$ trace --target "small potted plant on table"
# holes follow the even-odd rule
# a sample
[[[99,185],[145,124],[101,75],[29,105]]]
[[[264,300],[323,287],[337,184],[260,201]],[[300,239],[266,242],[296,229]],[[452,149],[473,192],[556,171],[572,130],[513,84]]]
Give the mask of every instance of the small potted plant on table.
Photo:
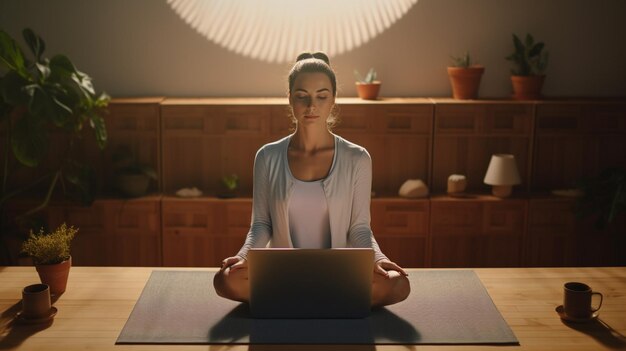
[[[59,295],[65,292],[71,264],[70,246],[73,239],[78,230],[63,223],[63,224],[50,233],[45,233],[42,227],[38,233],[35,233],[31,230],[29,237],[22,245],[22,252],[31,257],[39,275],[42,283],[49,285],[51,294],[55,295]]]

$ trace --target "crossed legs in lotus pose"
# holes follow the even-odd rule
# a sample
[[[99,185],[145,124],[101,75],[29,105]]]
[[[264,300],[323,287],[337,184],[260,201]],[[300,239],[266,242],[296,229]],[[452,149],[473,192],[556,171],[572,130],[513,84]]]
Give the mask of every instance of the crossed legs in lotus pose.
[[[372,307],[378,307],[393,304],[402,301],[407,298],[410,292],[410,285],[406,276],[399,272],[394,270],[388,270],[388,277],[378,273],[373,273],[372,292],[372,298],[371,303]],[[214,286],[218,295],[225,298],[237,301],[248,302],[250,297],[247,266],[234,268],[228,267],[219,271],[214,278]]]

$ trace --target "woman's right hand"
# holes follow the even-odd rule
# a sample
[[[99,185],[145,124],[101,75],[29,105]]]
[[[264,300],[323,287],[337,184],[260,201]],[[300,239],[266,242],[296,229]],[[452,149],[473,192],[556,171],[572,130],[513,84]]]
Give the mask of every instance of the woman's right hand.
[[[231,271],[234,270],[243,268],[247,267],[247,260],[246,260],[239,256],[233,256],[225,259],[222,262],[221,270],[225,270],[225,269],[230,267]]]

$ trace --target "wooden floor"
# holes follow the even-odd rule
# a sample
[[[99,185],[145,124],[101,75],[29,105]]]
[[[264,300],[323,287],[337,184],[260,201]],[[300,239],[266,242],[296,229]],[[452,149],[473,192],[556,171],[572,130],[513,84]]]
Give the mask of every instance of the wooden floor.
[[[162,345],[114,345],[153,268],[95,267],[72,267],[67,292],[55,303],[58,313],[52,324],[43,326],[16,325],[12,320],[21,308],[21,289],[25,286],[39,281],[33,267],[0,267],[0,349],[39,350],[169,350],[173,349],[188,350],[355,350],[491,350],[500,348],[506,350],[626,350],[626,267],[612,268],[511,268],[479,269],[475,270],[498,308],[520,341],[521,346],[507,346],[391,345],[374,346],[316,345],[280,346],[272,345],[228,346],[220,345],[182,346]],[[568,281],[582,281],[604,294],[604,304],[597,322],[585,324],[563,324],[554,310],[562,302],[562,284]]]

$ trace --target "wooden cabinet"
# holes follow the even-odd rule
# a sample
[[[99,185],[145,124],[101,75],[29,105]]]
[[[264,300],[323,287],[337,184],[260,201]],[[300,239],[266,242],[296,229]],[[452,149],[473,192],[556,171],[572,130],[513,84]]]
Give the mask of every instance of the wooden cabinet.
[[[239,193],[243,196],[250,196],[252,192],[252,173],[254,158],[257,150],[264,144],[271,141],[270,130],[282,131],[284,127],[280,120],[284,111],[277,107],[282,100],[274,99],[265,104],[258,102],[254,104],[238,104],[231,100],[225,99],[221,100],[201,99],[186,100],[182,99],[166,99],[162,105],[162,156],[164,164],[172,166],[163,167],[163,191],[168,195],[183,187],[199,187],[207,196],[215,196],[220,190],[221,178],[226,175],[237,174],[239,178]]]
[[[250,198],[234,199],[218,199],[214,198],[184,199],[172,197],[164,197],[162,204],[163,218],[163,262],[165,266],[207,266],[214,267],[219,266],[224,258],[235,255],[243,244],[250,225],[252,203]]]
[[[110,103],[104,116],[106,123],[108,140],[104,150],[99,149],[92,135],[85,139],[81,148],[82,158],[94,167],[98,188],[98,194],[104,197],[119,196],[120,192],[116,189],[115,178],[116,165],[115,156],[122,149],[130,151],[130,158],[138,164],[149,166],[158,173],[162,170],[160,152],[160,103],[164,98],[155,98],[121,99],[113,99]],[[161,189],[161,176],[157,180],[151,182],[148,193],[158,193]]]
[[[163,265],[168,266],[219,266],[224,258],[235,255],[243,244],[250,227],[252,204],[251,198],[225,199],[210,198],[182,199],[174,197],[164,197],[162,201],[163,229]],[[372,199],[372,228],[382,250],[389,258],[406,267],[422,267],[427,265],[427,248],[429,200],[379,199]]]
[[[433,192],[441,193],[446,191],[448,177],[452,174],[464,174],[468,180],[468,191],[475,192],[485,192],[490,189],[483,182],[484,177],[492,155],[499,153],[513,154],[516,159],[522,181],[519,188],[527,190],[529,184],[533,113],[534,105],[527,102],[478,102],[462,103],[445,99],[435,100],[435,118],[432,187]]]
[[[90,207],[72,206],[54,204],[49,207],[49,213],[54,220],[49,223],[52,229],[64,222],[79,229],[72,245],[73,264],[80,266],[158,266],[162,265],[161,254],[160,196],[153,196],[137,199],[98,199]]]
[[[522,243],[524,238],[527,208],[527,201],[523,199],[500,199],[487,195],[461,199],[444,196],[438,196],[431,199],[430,251],[431,257],[431,266],[436,267],[513,267],[520,266],[522,261]]]
[[[546,267],[561,266],[609,266],[626,264],[626,239],[624,235],[626,231],[626,221],[623,215],[619,217],[605,229],[601,230],[595,227],[593,218],[577,219],[575,213],[576,199],[541,196],[529,200],[529,225],[526,243],[526,250],[525,265]]]
[[[412,200],[393,198],[383,198],[381,199],[373,199],[371,203],[371,226],[377,241],[381,249],[391,260],[404,267],[429,267],[428,247],[430,208],[430,203],[427,199],[417,200]]]
[[[430,175],[432,147],[432,116],[433,106],[424,99],[405,100],[401,99],[392,103],[371,105],[357,103],[347,100],[340,105],[340,122],[336,128],[336,133],[349,140],[366,148],[372,157],[373,191],[379,196],[396,196],[401,184],[408,179],[421,179],[428,184],[430,180]]]
[[[585,103],[548,102],[537,105],[536,122],[536,131],[534,152],[533,181],[532,187],[534,191],[547,191],[555,189],[572,188],[584,177],[596,176],[603,170],[609,167],[626,167],[626,103],[591,102]]]
[[[573,200],[533,194],[573,186],[581,177],[598,175],[606,167],[626,167],[626,100],[561,100],[531,101],[392,98],[370,101],[341,97],[337,102],[340,121],[334,131],[339,135],[366,148],[372,157],[372,180],[371,225],[382,250],[393,260],[405,267],[445,267],[556,266],[626,264],[626,230],[623,217],[607,232],[595,230],[591,220],[577,222],[571,211]],[[144,98],[112,100],[106,120],[109,133],[109,146],[101,153],[93,141],[81,145],[83,156],[94,161],[101,194],[114,194],[111,153],[120,145],[129,146],[140,162],[155,166],[160,176],[150,189],[165,196],[132,200],[99,200],[90,208],[52,206],[46,213],[49,224],[65,221],[81,228],[74,251],[76,264],[112,265],[217,266],[224,257],[235,254],[243,243],[250,224],[253,162],[256,152],[263,144],[280,139],[293,131],[286,98],[221,98],[199,99]],[[455,198],[440,196],[417,200],[401,199],[396,194],[406,179],[423,179],[433,195],[445,193],[449,174],[464,174],[468,179],[467,194],[484,194],[491,190],[483,181],[491,156],[497,153],[515,154],[523,184],[514,187],[514,197],[503,200],[483,195]],[[238,199],[217,200],[223,175],[239,175]],[[205,196],[198,199],[180,199],[171,195],[181,187],[199,187]],[[18,185],[38,175],[27,170],[10,174],[9,183]],[[57,155],[62,152],[62,140],[53,134],[50,152]]]
[[[221,177],[230,174],[238,174],[240,181],[239,193],[243,196],[252,196],[252,170],[255,153],[263,144],[280,139],[291,133],[291,123],[286,99],[166,99],[162,104],[163,164],[176,166],[163,168],[163,189],[166,194],[170,194],[183,187],[197,186],[207,195],[215,196],[219,190]],[[427,99],[398,99],[367,105],[355,99],[338,99],[340,121],[335,130],[341,136],[364,147],[370,152],[373,162],[373,190],[380,195],[395,195],[404,180],[419,178],[428,182],[430,173],[432,129],[432,106]]]

